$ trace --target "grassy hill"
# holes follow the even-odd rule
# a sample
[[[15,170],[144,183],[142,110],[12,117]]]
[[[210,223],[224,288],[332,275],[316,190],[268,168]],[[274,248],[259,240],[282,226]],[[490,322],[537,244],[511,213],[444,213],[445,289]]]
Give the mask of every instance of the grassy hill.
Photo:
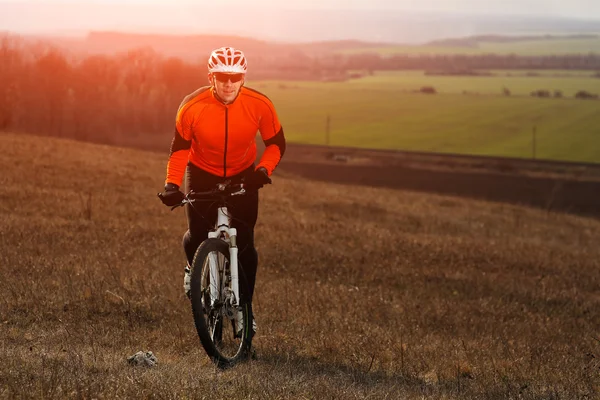
[[[246,37],[230,35],[205,35],[147,34],[110,31],[91,31],[85,37],[77,38],[51,37],[41,37],[33,36],[29,39],[39,39],[70,51],[76,54],[88,54],[92,53],[109,54],[131,51],[133,49],[152,49],[163,56],[180,58],[189,62],[199,62],[203,65],[213,49],[225,46],[230,46],[242,49],[249,59],[258,60],[262,58],[271,58],[275,55],[286,57],[290,55],[319,56],[358,49],[385,48],[391,44],[353,40],[335,40],[298,43],[290,43],[278,41],[267,41]]]
[[[599,287],[600,283],[600,221],[507,205],[410,192],[314,182],[278,171],[273,185],[263,190],[256,239],[261,261],[255,298],[258,327],[256,343],[259,359],[224,372],[216,371],[201,349],[182,288],[183,253],[180,245],[185,226],[183,212],[171,212],[155,198],[163,179],[166,155],[62,140],[2,133],[0,164],[0,334],[0,398],[270,398],[323,398],[486,399],[593,398],[600,395]],[[152,350],[160,362],[153,370],[127,367],[125,358],[139,350]]]

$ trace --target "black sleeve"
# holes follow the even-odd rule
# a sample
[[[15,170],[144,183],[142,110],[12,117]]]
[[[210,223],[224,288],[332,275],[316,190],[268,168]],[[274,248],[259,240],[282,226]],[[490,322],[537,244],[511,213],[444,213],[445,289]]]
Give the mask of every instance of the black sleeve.
[[[181,150],[189,150],[191,147],[191,140],[185,140],[178,131],[179,130],[175,129],[174,136],[171,144],[170,153],[169,157],[170,156],[175,152]]]
[[[286,149],[286,142],[283,129],[282,126],[279,131],[276,135],[269,139],[264,141],[265,146],[269,146],[274,145],[278,147],[280,151],[280,155],[282,158],[284,154]]]

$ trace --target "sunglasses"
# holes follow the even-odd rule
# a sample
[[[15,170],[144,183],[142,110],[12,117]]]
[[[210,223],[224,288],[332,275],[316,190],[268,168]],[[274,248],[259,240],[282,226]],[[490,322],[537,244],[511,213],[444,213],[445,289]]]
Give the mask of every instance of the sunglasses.
[[[214,72],[213,75],[217,81],[224,83],[225,83],[230,80],[232,83],[236,83],[240,81],[244,78],[244,74],[240,73],[230,74],[231,73]]]

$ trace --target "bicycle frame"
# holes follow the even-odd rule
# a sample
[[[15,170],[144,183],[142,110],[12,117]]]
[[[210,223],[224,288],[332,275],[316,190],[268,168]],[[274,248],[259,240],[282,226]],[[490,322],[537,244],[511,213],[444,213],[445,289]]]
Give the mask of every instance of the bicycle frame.
[[[229,244],[230,259],[229,264],[234,297],[231,305],[237,309],[239,306],[239,301],[240,297],[239,290],[238,259],[237,234],[236,228],[230,227],[230,218],[228,212],[227,207],[219,207],[217,213],[217,219],[216,228],[208,233],[208,238],[220,238]],[[219,292],[220,280],[216,257],[212,252],[209,256],[210,280],[210,288],[211,302],[219,298]]]

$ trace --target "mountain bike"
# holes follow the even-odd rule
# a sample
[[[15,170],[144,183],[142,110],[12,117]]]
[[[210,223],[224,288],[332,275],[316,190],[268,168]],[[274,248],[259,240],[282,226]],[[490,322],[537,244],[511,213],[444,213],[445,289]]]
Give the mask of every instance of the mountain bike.
[[[196,330],[202,345],[210,358],[221,368],[228,368],[249,357],[252,338],[254,334],[252,327],[253,316],[251,304],[241,294],[240,288],[247,288],[247,281],[238,261],[237,230],[231,226],[232,218],[228,211],[228,199],[232,196],[244,195],[249,188],[243,184],[232,184],[228,181],[217,185],[215,189],[205,192],[191,192],[186,195],[183,201],[172,209],[188,204],[193,208],[194,202],[205,201],[217,202],[217,218],[215,226],[208,234],[208,238],[200,245],[195,253],[191,267],[191,303]]]

